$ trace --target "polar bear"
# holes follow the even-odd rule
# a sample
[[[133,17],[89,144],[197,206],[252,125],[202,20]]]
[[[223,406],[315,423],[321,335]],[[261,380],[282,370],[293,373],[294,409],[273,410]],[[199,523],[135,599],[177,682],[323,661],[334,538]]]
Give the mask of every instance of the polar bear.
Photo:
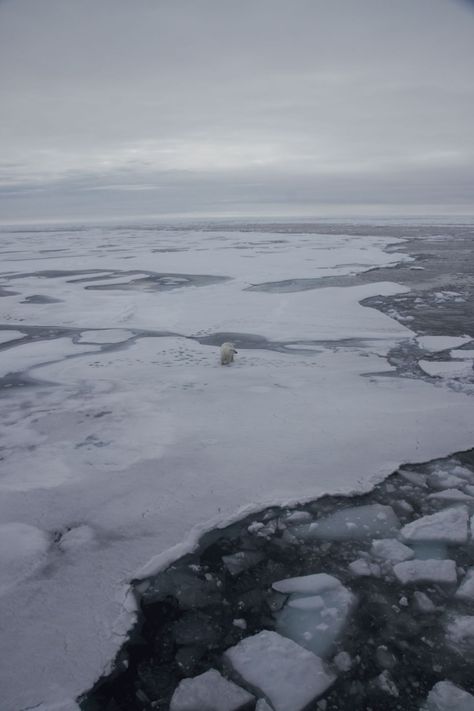
[[[221,345],[220,351],[221,365],[227,365],[234,361],[234,355],[238,352],[235,348],[234,344],[230,342],[226,342]]]

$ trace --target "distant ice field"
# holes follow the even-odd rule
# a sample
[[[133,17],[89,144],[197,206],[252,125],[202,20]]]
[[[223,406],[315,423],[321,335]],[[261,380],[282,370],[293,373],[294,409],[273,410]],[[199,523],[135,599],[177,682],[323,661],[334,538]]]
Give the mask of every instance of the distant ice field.
[[[307,500],[327,493],[363,491],[405,462],[423,461],[473,446],[474,409],[472,359],[474,333],[463,309],[471,296],[461,275],[455,290],[442,277],[458,269],[461,242],[467,252],[472,242],[467,227],[444,227],[454,246],[437,273],[416,254],[429,252],[442,239],[441,228],[333,226],[239,226],[183,229],[88,227],[77,231],[0,231],[0,387],[3,403],[0,413],[0,522],[6,543],[0,549],[3,576],[0,590],[2,711],[34,707],[67,710],[110,664],[134,618],[127,584],[136,573],[157,570],[194,545],[201,532],[265,505]],[[218,344],[233,339],[239,352],[233,366],[220,366]],[[434,303],[440,312],[440,324],[434,328]]]

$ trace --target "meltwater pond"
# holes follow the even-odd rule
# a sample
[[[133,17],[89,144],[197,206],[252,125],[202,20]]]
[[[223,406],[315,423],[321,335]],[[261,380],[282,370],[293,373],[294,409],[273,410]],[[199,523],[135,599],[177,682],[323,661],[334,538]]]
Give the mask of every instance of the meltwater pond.
[[[120,711],[226,709],[253,709],[259,698],[257,708],[281,711],[344,711],[472,709],[474,705],[472,667],[474,660],[474,547],[468,519],[474,512],[474,450],[422,464],[404,466],[367,494],[351,497],[325,497],[295,509],[275,507],[203,536],[195,553],[184,556],[160,574],[133,582],[140,609],[138,622],[116,659],[113,671],[81,699],[83,711]],[[252,695],[240,696],[225,680]],[[217,684],[221,690],[218,703],[213,696]]]

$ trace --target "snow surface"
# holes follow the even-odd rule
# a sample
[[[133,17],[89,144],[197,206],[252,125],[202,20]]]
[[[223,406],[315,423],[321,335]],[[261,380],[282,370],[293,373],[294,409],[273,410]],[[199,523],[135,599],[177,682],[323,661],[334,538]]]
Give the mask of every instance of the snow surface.
[[[225,652],[224,659],[237,677],[242,680],[249,688],[262,695],[268,700],[276,711],[304,711],[309,704],[317,699],[334,682],[336,677],[326,667],[324,663],[319,657],[290,640],[273,631],[265,631],[247,638]]]
[[[405,462],[424,461],[472,446],[473,399],[422,380],[384,376],[395,372],[384,357],[392,347],[415,337],[412,331],[383,314],[358,302],[367,296],[402,293],[406,289],[388,282],[283,293],[245,290],[248,286],[281,280],[335,276],[398,263],[405,255],[384,250],[395,238],[294,234],[278,245],[272,232],[218,232],[166,230],[119,231],[93,227],[82,232],[1,234],[9,249],[22,248],[21,263],[14,254],[2,256],[3,281],[19,294],[1,297],[0,321],[19,328],[33,326],[36,340],[0,351],[0,375],[21,371],[40,382],[34,387],[4,388],[0,428],[2,442],[0,522],[31,525],[52,539],[58,531],[62,536],[44,552],[48,575],[31,574],[0,597],[2,711],[16,711],[27,706],[73,708],[73,699],[90,687],[111,662],[134,618],[135,608],[128,589],[129,579],[156,571],[193,547],[202,532],[270,504],[304,501],[326,493],[363,491]],[[217,335],[214,346],[194,340],[220,332],[228,336],[248,334],[291,345],[314,340],[318,350],[306,351],[238,346],[239,353],[232,369],[219,367]],[[148,271],[178,275],[198,274],[229,277],[224,281],[159,291],[132,283]],[[53,326],[95,333],[90,344],[72,334],[54,338]],[[61,300],[40,306],[22,303],[30,293]],[[128,283],[127,290],[95,290],[89,286]],[[117,337],[117,348],[102,349],[100,329],[107,329],[107,344]],[[49,259],[40,251],[44,249],[65,249]],[[119,338],[145,331],[124,346]],[[73,270],[102,270],[84,275],[59,272]],[[37,275],[38,264],[56,275]]]
[[[474,711],[474,696],[449,681],[440,681],[430,691],[426,700],[420,711]]]
[[[10,341],[14,341],[25,337],[25,334],[19,331],[11,330],[0,330],[0,344],[10,343]]]
[[[174,693],[170,703],[170,711],[249,711],[254,706],[255,698],[245,690],[224,678],[216,669],[211,669],[206,672],[191,679],[183,679],[178,686]]]
[[[385,560],[394,563],[405,561],[413,558],[414,554],[413,550],[396,539],[377,539],[372,542],[371,553],[377,558]]]
[[[0,524],[0,568],[1,572],[0,585],[0,596],[32,574],[39,568],[47,562],[46,553],[50,544],[49,536],[43,531],[36,527],[19,522]]]

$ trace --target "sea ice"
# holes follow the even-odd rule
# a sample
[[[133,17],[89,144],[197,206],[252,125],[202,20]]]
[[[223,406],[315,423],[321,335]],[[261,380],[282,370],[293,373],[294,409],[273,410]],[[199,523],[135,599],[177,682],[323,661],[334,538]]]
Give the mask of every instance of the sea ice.
[[[232,682],[226,679],[214,668],[196,677],[182,680],[175,691],[170,703],[170,711],[250,711],[254,706],[255,700],[252,695]]]
[[[465,349],[467,350],[454,350],[450,351],[450,356],[452,359],[469,360],[474,360],[474,350],[469,350]]]
[[[134,335],[132,331],[121,329],[104,329],[100,330],[93,330],[83,331],[78,338],[78,343],[105,344],[114,344],[123,342],[133,337]]]
[[[457,544],[461,544],[467,542],[468,536],[468,509],[464,506],[457,506],[448,508],[434,514],[422,517],[406,525],[402,528],[400,533],[403,541],[411,543],[416,542],[436,542]]]
[[[25,337],[25,334],[19,331],[13,330],[0,330],[0,344],[4,344]]]
[[[337,637],[344,626],[355,601],[354,595],[334,577],[324,574],[316,574],[277,582],[272,586],[278,591],[284,593],[290,593],[290,597],[285,606],[276,613],[276,628],[279,633],[293,640],[302,646],[320,656],[326,655],[331,649]]]
[[[446,642],[451,649],[462,655],[469,655],[470,659],[474,654],[474,616],[465,615],[452,614],[448,616],[445,632],[446,632]]]
[[[452,584],[457,582],[456,563],[452,560],[429,559],[425,560],[416,559],[416,560],[403,561],[393,566],[394,573],[398,580],[403,584],[429,583],[446,584]]]
[[[360,558],[352,562],[348,566],[350,573],[356,577],[379,577],[381,573],[380,566],[364,558]]]
[[[474,567],[471,567],[467,572],[462,582],[455,595],[456,598],[465,601],[470,602],[474,601]]]
[[[63,534],[59,542],[59,548],[64,551],[72,552],[79,548],[95,546],[97,542],[94,531],[90,526],[84,525],[80,525],[69,530]]]
[[[472,340],[471,336],[466,335],[464,336],[455,337],[449,336],[420,336],[416,339],[418,343],[424,350],[432,352],[437,352],[458,347],[471,341]]]
[[[11,523],[0,524],[0,565],[1,573],[0,594],[4,593],[13,585],[28,577],[46,561],[46,554],[50,544],[49,536],[38,528],[24,523],[13,522]]]
[[[340,510],[333,514],[307,525],[297,526],[293,531],[299,538],[310,540],[314,539],[325,540],[359,540],[371,537],[377,537],[395,535],[400,527],[399,521],[391,507],[379,504],[370,504]]]
[[[423,613],[432,613],[436,611],[436,607],[428,595],[421,591],[414,591],[414,599],[415,605],[418,610]]]
[[[463,501],[468,502],[474,502],[474,497],[467,494],[457,489],[449,488],[429,495],[427,499],[454,502],[459,502]]]
[[[409,482],[417,486],[426,487],[427,485],[427,476],[423,474],[417,472],[413,472],[408,470],[400,469],[398,473],[405,479]]]
[[[420,711],[474,711],[474,696],[449,681],[441,681],[434,685]]]
[[[457,360],[453,361],[434,361],[420,360],[418,364],[427,374],[433,377],[456,378],[461,378],[474,376],[473,364],[472,361],[461,361]]]
[[[413,550],[396,539],[377,539],[372,542],[371,551],[372,555],[378,558],[394,563],[401,562],[413,558],[414,554]]]
[[[255,567],[258,563],[262,561],[264,557],[263,553],[258,551],[240,551],[234,554],[223,556],[222,559],[225,566],[231,575],[236,576],[248,569]]]
[[[256,635],[246,638],[225,652],[224,659],[239,680],[243,681],[250,689],[266,697],[276,711],[304,711],[308,705],[320,697],[335,680],[335,675],[327,669],[325,664],[319,657],[290,640],[275,632],[264,630]]]
[[[437,489],[456,488],[465,484],[465,479],[444,469],[438,469],[428,476],[428,482],[431,487]]]
[[[269,705],[265,699],[259,699],[255,708],[255,711],[273,711],[273,710],[270,705]]]

